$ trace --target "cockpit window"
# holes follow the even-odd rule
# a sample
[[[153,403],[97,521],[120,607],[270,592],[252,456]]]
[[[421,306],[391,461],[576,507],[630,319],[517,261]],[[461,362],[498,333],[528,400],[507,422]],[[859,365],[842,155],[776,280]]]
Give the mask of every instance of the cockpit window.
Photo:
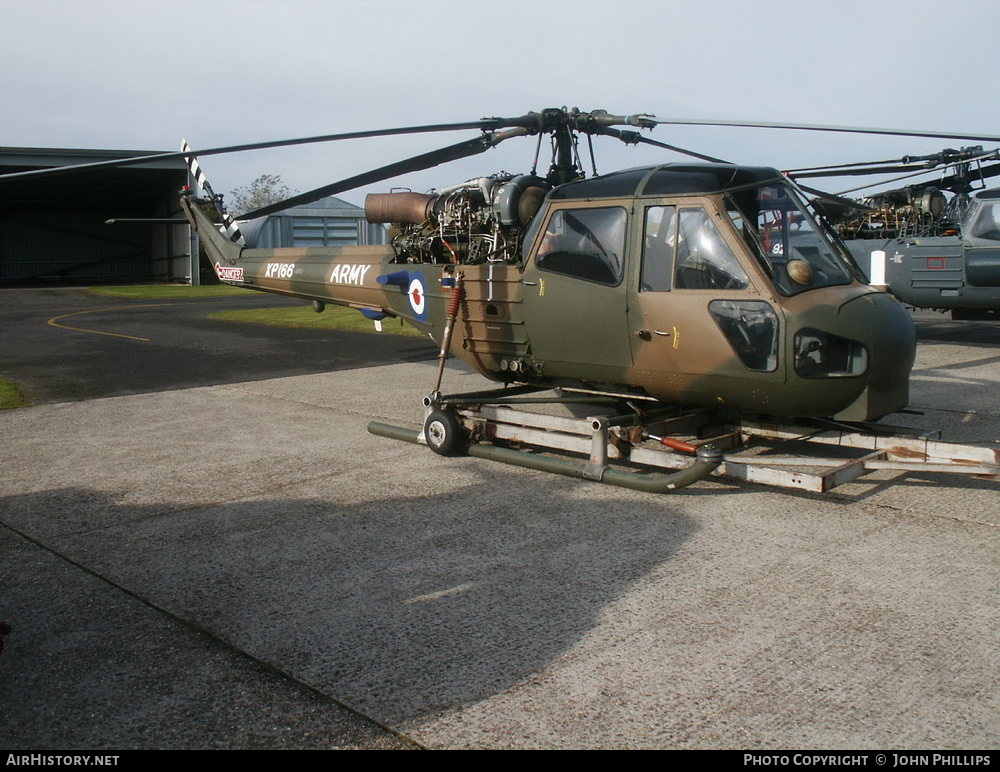
[[[730,194],[727,198],[727,210],[734,225],[754,252],[777,288],[785,295],[794,295],[810,289],[850,283],[852,279],[848,267],[833,247],[820,232],[815,222],[792,190],[785,185],[765,185]]]
[[[675,289],[746,289],[749,283],[747,275],[705,210],[700,208],[682,208],[679,214],[676,253]]]
[[[1000,241],[1000,202],[995,203],[982,203],[970,227],[968,235],[973,237]]]
[[[646,292],[670,292],[674,258],[674,246],[676,242],[676,206],[653,206],[646,208],[641,271],[640,290]]]
[[[539,269],[550,271],[604,284],[616,285],[622,280],[627,211],[621,207],[600,207],[602,208],[557,210],[551,217],[538,250],[536,262]]]

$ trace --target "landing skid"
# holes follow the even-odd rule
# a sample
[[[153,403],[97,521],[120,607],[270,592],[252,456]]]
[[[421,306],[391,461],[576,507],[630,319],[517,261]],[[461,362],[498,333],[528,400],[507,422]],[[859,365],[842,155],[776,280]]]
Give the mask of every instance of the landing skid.
[[[944,443],[935,438],[941,433],[872,424],[846,424],[814,419],[788,422],[712,409],[685,409],[601,394],[554,394],[529,385],[510,388],[444,396],[434,393],[425,398],[425,424],[422,432],[372,421],[367,428],[372,434],[427,445],[444,456],[461,453],[510,464],[652,492],[671,492],[713,474],[773,486],[823,493],[874,471],[951,473],[1000,481],[1000,449]]]

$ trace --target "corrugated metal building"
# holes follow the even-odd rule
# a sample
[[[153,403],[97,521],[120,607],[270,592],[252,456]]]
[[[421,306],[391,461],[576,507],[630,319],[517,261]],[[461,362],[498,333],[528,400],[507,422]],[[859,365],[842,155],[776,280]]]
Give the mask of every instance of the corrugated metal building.
[[[364,209],[334,196],[330,196],[308,204],[296,207],[240,225],[248,246],[263,248],[284,247],[341,246],[386,243],[386,230],[382,224],[370,224],[364,219]]]

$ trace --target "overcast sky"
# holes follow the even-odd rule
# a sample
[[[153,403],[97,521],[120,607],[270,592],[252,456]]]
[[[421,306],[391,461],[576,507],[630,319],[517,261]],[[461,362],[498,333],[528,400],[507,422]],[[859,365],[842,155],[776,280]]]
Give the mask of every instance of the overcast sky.
[[[873,0],[732,2],[507,0],[480,4],[470,0],[250,1],[1,0],[0,145],[173,150],[185,136],[195,148],[375,128],[464,121],[564,105],[622,113],[649,112],[661,117],[724,118],[1000,134],[999,69],[994,49],[1000,26],[1000,3],[995,0]],[[962,142],[747,130],[660,126],[651,137],[738,162],[783,168],[926,153]],[[472,132],[369,140],[211,157],[202,161],[217,191],[229,191],[264,173],[280,174],[292,189],[304,190],[476,135]],[[498,171],[527,172],[535,143],[521,138],[468,160],[373,187],[385,191],[393,184],[423,190]],[[681,159],[671,153],[597,139],[598,171]],[[367,189],[341,196],[360,204]]]

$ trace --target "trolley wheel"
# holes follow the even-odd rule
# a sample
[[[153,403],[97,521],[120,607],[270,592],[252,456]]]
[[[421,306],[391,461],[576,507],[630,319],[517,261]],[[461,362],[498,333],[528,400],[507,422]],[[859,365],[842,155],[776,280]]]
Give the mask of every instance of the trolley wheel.
[[[433,409],[424,422],[424,437],[429,448],[436,453],[443,456],[450,456],[464,453],[468,445],[468,436],[459,423],[454,413],[447,410]]]

